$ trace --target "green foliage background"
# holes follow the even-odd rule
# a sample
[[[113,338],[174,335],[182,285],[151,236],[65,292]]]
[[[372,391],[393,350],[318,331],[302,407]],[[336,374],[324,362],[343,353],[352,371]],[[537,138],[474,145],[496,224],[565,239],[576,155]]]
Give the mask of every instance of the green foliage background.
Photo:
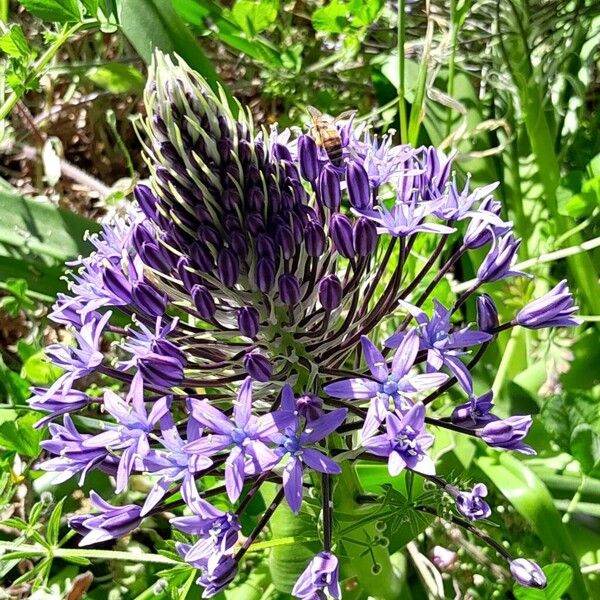
[[[336,491],[336,530],[345,560],[345,598],[433,598],[453,594],[453,585],[472,598],[581,599],[600,597],[600,344],[599,232],[600,192],[600,5],[593,0],[450,0],[445,2],[362,0],[232,0],[0,0],[0,366],[0,580],[5,591],[55,599],[66,597],[78,575],[88,570],[95,576],[87,597],[96,599],[199,598],[193,570],[177,561],[166,516],[154,515],[129,540],[92,549],[76,549],[66,526],[66,516],[80,509],[83,495],[74,481],[54,487],[51,477],[34,469],[45,432],[31,427],[40,416],[27,407],[30,386],[52,383],[58,373],[44,360],[42,347],[57,335],[45,320],[52,298],[62,289],[63,262],[87,251],[84,231],[97,231],[99,216],[117,214],[136,181],[146,175],[130,120],[139,110],[146,65],[154,48],[178,53],[213,85],[250,106],[258,124],[303,125],[307,103],[333,115],[352,107],[377,131],[395,127],[401,140],[417,145],[431,143],[457,153],[459,178],[470,174],[476,186],[500,180],[499,196],[523,241],[520,259],[536,277],[535,283],[495,284],[490,291],[507,316],[566,276],[575,292],[585,323],[575,331],[548,334],[518,330],[501,335],[475,372],[478,389],[494,389],[499,415],[536,413],[530,441],[540,454],[532,459],[497,453],[446,432],[438,436],[434,450],[441,474],[453,480],[487,482],[497,511],[488,529],[496,539],[511,540],[513,551],[542,563],[550,584],[543,592],[517,587],[476,539],[411,509],[411,502],[432,492],[402,478],[390,482],[384,467],[372,465],[344,475]],[[298,520],[278,509],[269,535],[255,545],[236,584],[221,595],[229,600],[285,598],[295,574],[319,546],[313,531],[319,509],[308,502]],[[461,565],[436,575],[428,569],[426,557],[436,544],[458,550]],[[385,494],[385,501],[374,510],[343,494],[347,477],[358,477],[365,491]],[[82,104],[86,111],[77,140],[60,129],[60,114],[74,114]],[[443,279],[434,295],[449,304],[461,290],[459,282]],[[254,502],[243,531],[249,531],[270,499],[268,491]],[[109,493],[111,482],[94,473],[83,487]],[[477,266],[466,257],[457,270],[463,282],[473,277]],[[133,502],[143,496],[147,481],[121,499]],[[414,255],[427,255],[432,248],[415,247]],[[78,418],[83,428],[92,416]],[[91,382],[91,394],[103,382]],[[419,267],[415,257],[407,268]]]

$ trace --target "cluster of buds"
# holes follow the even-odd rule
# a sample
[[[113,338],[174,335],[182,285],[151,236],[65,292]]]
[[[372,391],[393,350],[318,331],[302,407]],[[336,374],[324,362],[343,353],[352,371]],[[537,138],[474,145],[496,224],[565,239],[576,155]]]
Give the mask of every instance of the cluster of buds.
[[[497,333],[512,326],[535,328],[577,324],[574,305],[565,283],[520,311],[514,321],[501,324],[492,298],[479,292],[481,285],[521,274],[513,268],[519,244],[493,196],[494,186],[460,189],[452,177],[452,160],[435,149],[393,145],[390,135],[378,140],[349,120],[336,127],[341,158],[334,161],[309,133],[293,137],[290,131],[254,131],[249,114],[213,93],[203,79],[179,61],[157,53],[145,94],[147,116],[141,128],[150,175],[149,185],[138,185],[129,215],[90,238],[95,251],[71,264],[70,294],[60,296],[51,317],[72,330],[74,345],[48,347],[48,357],[65,371],[50,389],[35,389],[31,406],[48,413],[40,424],[50,423],[51,440],[42,444],[51,457],[40,466],[65,480],[96,469],[114,477],[117,494],[127,489],[132,475],[148,475],[154,482],[142,505],[113,506],[94,493],[95,514],[74,517],[72,524],[87,545],[133,532],[145,517],[164,509],[175,494],[181,494],[185,514],[172,518],[172,526],[190,536],[190,544],[178,543],[177,552],[201,573],[198,581],[209,598],[234,580],[240,562],[282,502],[300,512],[308,485],[323,504],[323,550],[308,564],[291,591],[297,598],[340,597],[339,564],[335,552],[332,493],[338,473],[360,461],[386,461],[392,478],[405,470],[423,476],[455,500],[458,522],[468,523],[491,515],[483,483],[462,491],[439,478],[428,451],[439,427],[479,439],[494,448],[533,453],[523,440],[531,424],[531,416],[495,417],[491,392],[476,396],[471,371]],[[431,315],[422,308],[439,283],[468,250],[489,247],[474,283],[449,308],[436,301]],[[252,534],[241,537],[240,516],[267,481],[278,490]],[[516,579],[524,585],[544,586],[544,574],[533,562],[513,557],[497,545]],[[456,384],[466,399],[446,417],[427,416],[428,406]],[[95,404],[102,405],[103,429],[80,431],[71,415]],[[435,250],[410,279],[406,270],[417,239],[434,238]],[[120,385],[121,396],[108,388],[102,397],[88,397],[79,382],[93,373]],[[477,324],[462,323],[466,302],[477,304]],[[375,338],[385,318],[396,324],[393,334],[380,341]],[[227,496],[231,508],[224,512],[208,501],[216,495]],[[207,487],[217,476],[224,485]],[[462,237],[456,224],[466,221]]]

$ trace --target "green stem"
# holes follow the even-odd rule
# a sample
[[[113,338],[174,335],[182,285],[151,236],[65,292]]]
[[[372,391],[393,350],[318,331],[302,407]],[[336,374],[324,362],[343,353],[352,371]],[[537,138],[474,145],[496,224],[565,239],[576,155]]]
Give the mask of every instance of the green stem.
[[[456,54],[458,43],[459,24],[457,20],[456,10],[457,0],[451,0],[450,3],[452,37],[451,46],[451,52],[449,60],[448,73],[448,96],[452,98],[454,95],[454,82],[455,74]],[[452,124],[452,108],[448,106],[448,111],[446,125],[446,138],[450,135]]]
[[[405,0],[398,0],[397,48],[399,65],[398,103],[400,127],[400,135],[402,144],[408,142],[408,129],[406,108],[405,99],[405,29],[406,13]]]
[[[44,53],[33,66],[22,85],[22,91],[17,92],[13,91],[0,107],[0,120],[5,119],[23,95],[23,91],[27,89],[28,85],[40,75],[48,64],[55,56],[60,48],[67,40],[84,26],[90,24],[87,22],[80,22],[68,28],[64,27],[62,32],[56,40]]]
[[[50,549],[35,545],[22,544],[18,545],[12,542],[0,541],[0,549],[5,550],[9,553],[12,552],[27,553],[32,556],[51,556],[57,558],[80,558],[106,560],[127,561],[172,565],[181,563],[165,556],[155,554],[102,550],[84,549],[54,548]],[[4,554],[0,559],[10,558],[10,555]]]

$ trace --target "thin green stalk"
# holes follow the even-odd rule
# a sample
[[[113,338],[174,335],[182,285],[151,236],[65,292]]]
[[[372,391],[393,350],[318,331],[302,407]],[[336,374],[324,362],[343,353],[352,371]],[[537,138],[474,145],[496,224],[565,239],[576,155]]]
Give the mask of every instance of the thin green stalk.
[[[53,44],[44,53],[33,66],[28,75],[23,82],[22,90],[26,90],[29,84],[34,80],[41,75],[44,69],[55,56],[61,47],[67,40],[89,22],[80,22],[68,28],[64,27],[62,32]],[[0,107],[0,121],[6,118],[15,106],[22,96],[23,92],[18,92],[13,91]]]
[[[18,545],[12,542],[0,541],[0,549],[6,550],[7,554],[0,556],[0,560],[4,560],[10,557],[10,552],[27,553],[30,557],[39,556],[45,557],[50,556],[57,558],[80,558],[106,560],[127,561],[131,561],[147,563],[173,565],[182,563],[162,555],[143,553],[135,553],[120,551],[85,549],[55,548],[50,549],[35,545],[22,544]]]
[[[454,98],[454,82],[455,74],[456,54],[458,43],[459,24],[457,17],[457,0],[451,0],[450,3],[451,25],[452,34],[451,38],[451,51],[448,68],[448,83],[447,92],[449,97]],[[448,106],[448,111],[446,125],[446,138],[450,135],[452,124],[452,108]]]
[[[397,44],[399,67],[398,102],[400,126],[400,134],[402,143],[408,142],[408,132],[407,117],[405,99],[405,29],[406,13],[405,0],[398,0],[398,21],[397,26],[398,30],[397,35],[398,39]]]
[[[0,22],[8,23],[9,5],[9,0],[0,0]]]
[[[427,26],[420,66],[417,81],[414,101],[411,107],[408,128],[408,142],[413,146],[417,146],[420,128],[423,119],[426,93],[429,57],[432,43],[434,22],[431,18],[429,0],[426,4]]]

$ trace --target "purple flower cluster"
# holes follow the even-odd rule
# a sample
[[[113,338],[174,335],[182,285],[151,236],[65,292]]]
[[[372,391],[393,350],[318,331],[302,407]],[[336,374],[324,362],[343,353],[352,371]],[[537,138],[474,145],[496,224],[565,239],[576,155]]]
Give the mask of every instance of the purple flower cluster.
[[[147,115],[142,128],[151,175],[148,185],[138,184],[130,214],[89,239],[95,250],[72,264],[70,294],[59,296],[51,318],[73,331],[73,344],[48,347],[48,358],[65,372],[49,389],[34,388],[33,408],[48,411],[52,439],[42,443],[52,457],[40,466],[64,479],[96,469],[115,477],[116,492],[124,492],[135,474],[150,476],[153,484],[142,505],[112,506],[95,495],[91,498],[99,513],[74,517],[72,524],[87,544],[124,536],[180,492],[186,514],[172,518],[172,525],[192,539],[176,546],[182,558],[201,572],[198,582],[208,598],[233,581],[242,558],[284,498],[295,513],[301,511],[307,488],[322,500],[324,548],[301,573],[292,593],[299,598],[341,597],[338,559],[332,551],[332,489],[344,461],[350,470],[355,460],[386,460],[392,477],[406,470],[426,477],[455,499],[458,513],[470,520],[487,518],[491,512],[483,483],[462,492],[438,478],[429,451],[441,426],[482,440],[491,447],[533,453],[522,441],[531,425],[531,416],[495,417],[491,392],[476,396],[471,370],[499,330],[518,325],[531,328],[577,324],[573,301],[564,282],[520,311],[514,321],[500,325],[493,299],[477,290],[484,284],[520,274],[514,266],[519,245],[492,195],[496,185],[460,190],[452,176],[452,159],[433,148],[394,145],[390,136],[380,139],[346,121],[339,128],[342,157],[334,162],[308,133],[292,139],[289,131],[256,132],[243,109],[234,111],[184,64],[157,53],[145,95]],[[435,300],[431,315],[423,307],[438,283],[467,251],[489,247],[477,273],[477,283],[448,307]],[[279,491],[254,530],[247,538],[240,537],[240,515],[265,483]],[[407,282],[405,269],[418,236],[432,236],[437,246],[430,259]],[[427,407],[455,383],[467,399],[446,417],[427,416]],[[77,428],[71,415],[96,403],[102,405],[103,429]],[[518,581],[541,587],[544,574],[520,558],[510,566]],[[90,374],[120,385],[121,394],[107,389],[103,397],[90,398],[81,390]],[[231,507],[224,511],[209,502],[208,478],[224,481],[216,490]],[[477,324],[464,323],[460,308],[468,301],[477,305]],[[396,330],[381,343],[372,341],[386,318]]]

